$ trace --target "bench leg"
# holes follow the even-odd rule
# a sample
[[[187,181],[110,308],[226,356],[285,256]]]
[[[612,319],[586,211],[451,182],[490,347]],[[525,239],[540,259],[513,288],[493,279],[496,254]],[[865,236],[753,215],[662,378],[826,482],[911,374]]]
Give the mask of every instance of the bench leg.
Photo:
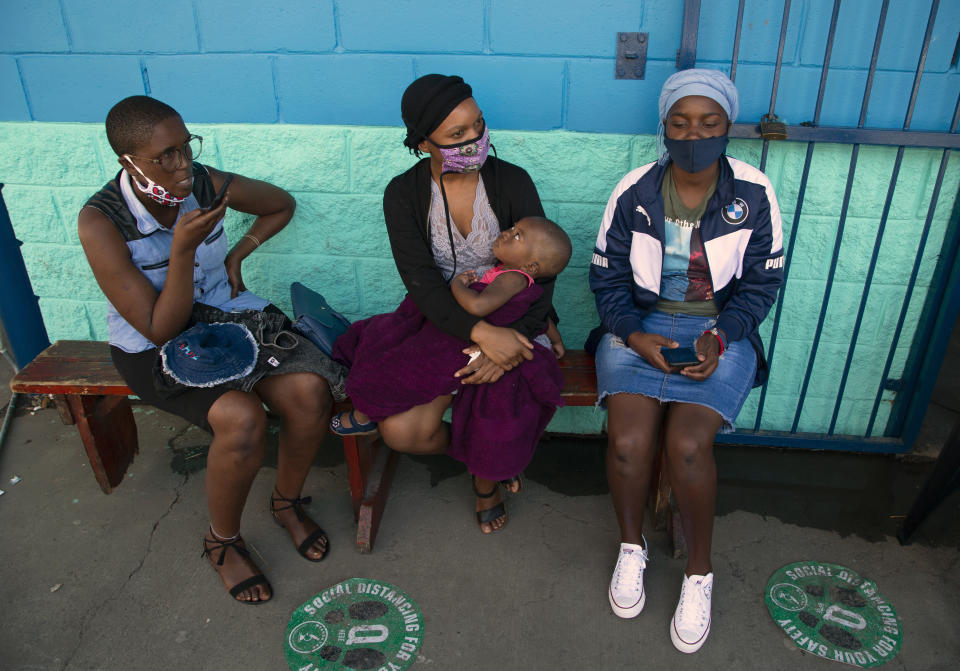
[[[74,418],[66,395],[60,394],[53,395],[54,404],[57,410],[61,420],[64,425],[72,425],[76,423]]]
[[[660,531],[669,529],[669,502],[671,490],[666,471],[664,460],[664,453],[661,448],[653,463],[648,499],[648,508],[653,514],[654,529]]]
[[[671,540],[674,558],[679,560],[687,557],[687,547],[678,508],[672,496],[672,490],[667,473],[665,452],[661,449],[654,462],[650,492],[648,506],[653,512],[655,530],[667,530]]]
[[[359,520],[359,513],[369,469],[369,447],[365,445],[362,450],[357,436],[343,436],[342,439],[345,458],[348,470],[348,480],[350,489],[353,511],[355,521]],[[361,455],[366,458],[361,460]]]
[[[363,553],[371,552],[389,493],[389,489],[397,466],[399,455],[381,442],[377,436],[345,436],[343,441],[354,514],[358,527],[356,544],[359,551]]]
[[[138,442],[136,425],[128,398],[124,396],[67,395],[66,400],[79,432],[95,476],[103,492],[108,494],[121,482],[128,467],[138,452]]]
[[[673,555],[675,559],[685,559],[688,554],[687,546],[683,530],[681,518],[676,503],[671,494],[670,499],[670,506],[669,525],[673,550]]]
[[[359,510],[357,540],[357,548],[362,553],[368,553],[372,552],[374,542],[389,494],[389,490],[399,461],[399,454],[378,440],[375,456],[369,471],[364,496]]]

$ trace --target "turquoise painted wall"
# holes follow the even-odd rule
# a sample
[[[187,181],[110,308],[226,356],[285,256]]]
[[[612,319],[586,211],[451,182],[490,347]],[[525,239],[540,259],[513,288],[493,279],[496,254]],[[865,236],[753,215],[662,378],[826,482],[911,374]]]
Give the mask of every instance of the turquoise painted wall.
[[[289,0],[165,0],[160,21],[154,4],[105,0],[10,0],[0,3],[0,183],[51,338],[105,338],[105,305],[76,241],[76,214],[85,199],[115,173],[116,163],[102,133],[102,121],[110,105],[126,95],[148,93],[175,105],[193,130],[207,137],[203,159],[214,165],[275,182],[294,193],[300,205],[294,223],[247,261],[245,277],[251,287],[288,308],[287,286],[295,279],[316,287],[354,319],[393,308],[403,295],[384,235],[380,201],[385,182],[413,162],[400,145],[399,97],[408,82],[426,72],[461,73],[474,87],[502,157],[529,169],[551,215],[572,234],[575,259],[559,281],[557,305],[567,343],[577,348],[597,319],[586,281],[589,257],[606,198],[623,173],[654,158],[655,100],[663,80],[674,71],[684,4],[675,0]],[[820,307],[839,216],[851,147],[818,145],[799,228],[762,428],[790,429]],[[905,292],[940,153],[908,149],[836,431],[862,434]],[[892,164],[893,149],[864,148],[861,154],[833,295],[799,429],[813,433],[827,430]],[[866,126],[902,128],[932,0],[891,0]],[[776,112],[791,124],[812,120],[833,1],[792,0]],[[857,125],[880,3],[875,0],[843,0],[821,119],[823,125]],[[960,94],[960,72],[954,58],[960,24],[960,3],[942,0],[937,12],[910,128],[945,131]],[[746,0],[736,81],[741,95],[741,121],[757,121],[769,105],[782,16],[783,0]],[[960,175],[954,159],[948,171],[892,376],[902,369],[938,254]],[[730,70],[738,0],[702,2],[697,65]],[[772,144],[767,169],[780,195],[788,240],[805,150],[801,144]],[[613,79],[617,31],[648,32],[646,79],[634,82]],[[554,430],[597,430],[604,415],[585,408],[561,412]],[[758,164],[760,143],[735,140],[730,153]],[[739,422],[752,428],[757,403],[753,394]],[[244,218],[232,214],[227,228],[234,238],[245,229]],[[888,393],[874,432],[882,429],[894,395]]]
[[[323,292],[333,305],[355,319],[394,309],[404,295],[384,231],[380,197],[388,180],[414,162],[400,143],[404,132],[397,127],[189,124],[190,130],[204,136],[204,162],[275,183],[294,193],[299,205],[292,224],[245,261],[245,281],[251,289],[289,310],[289,284],[297,279]],[[106,338],[105,303],[84,258],[76,236],[76,216],[85,199],[118,169],[99,124],[57,123],[0,123],[0,173],[5,180],[4,196],[51,338]],[[559,278],[555,301],[568,347],[581,347],[587,333],[598,321],[587,283],[588,267],[601,216],[610,192],[623,173],[654,158],[653,137],[559,131],[494,131],[492,138],[501,157],[526,167],[537,184],[547,212],[570,233],[575,247],[571,265]],[[849,145],[817,145],[793,257],[762,427],[776,431],[790,429],[822,299],[851,153]],[[863,433],[902,302],[941,155],[937,150],[907,150],[836,432]],[[819,433],[827,429],[892,167],[893,149],[865,148],[861,151],[830,307],[799,429]],[[892,375],[896,377],[902,368],[933,271],[960,178],[960,159],[951,160],[941,196]],[[806,145],[773,143],[766,170],[776,188],[783,213],[785,241],[789,238]],[[604,415],[589,409],[570,409],[558,415],[553,431],[599,431]],[[760,142],[732,141],[730,155],[758,164]],[[235,240],[250,224],[243,215],[230,213],[227,233]],[[748,401],[738,424],[751,428],[756,414],[757,392]],[[884,402],[877,424],[881,431],[891,404]],[[770,319],[761,332],[769,336]]]

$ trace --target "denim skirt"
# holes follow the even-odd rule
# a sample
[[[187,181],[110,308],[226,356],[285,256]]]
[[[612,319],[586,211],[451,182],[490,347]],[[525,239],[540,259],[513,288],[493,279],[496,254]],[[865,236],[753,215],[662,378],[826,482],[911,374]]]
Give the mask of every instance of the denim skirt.
[[[692,380],[678,373],[665,373],[649,364],[615,335],[608,333],[601,339],[596,353],[599,405],[605,405],[605,396],[621,393],[637,394],[656,399],[662,403],[677,402],[697,404],[710,408],[722,417],[724,424],[721,433],[731,432],[736,418],[752,387],[757,363],[756,354],[750,342],[745,339],[730,343],[719,359],[718,367],[710,377],[703,381]],[[715,318],[653,311],[643,322],[642,328],[644,332],[659,334],[677,341],[681,347],[692,347],[703,332],[715,326]]]

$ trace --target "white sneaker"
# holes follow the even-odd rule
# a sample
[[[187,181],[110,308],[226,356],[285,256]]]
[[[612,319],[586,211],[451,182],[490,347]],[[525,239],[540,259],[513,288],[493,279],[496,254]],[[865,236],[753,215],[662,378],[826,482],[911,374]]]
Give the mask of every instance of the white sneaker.
[[[694,575],[684,577],[680,598],[670,628],[671,639],[677,650],[686,653],[692,653],[700,649],[709,634],[711,622],[711,605],[713,578],[712,572],[704,576]]]
[[[645,602],[645,593],[643,583],[643,572],[646,567],[648,556],[647,550],[640,545],[625,543],[621,543],[618,560],[612,576],[608,592],[609,601],[614,613],[621,618],[632,618],[637,616],[643,609]]]

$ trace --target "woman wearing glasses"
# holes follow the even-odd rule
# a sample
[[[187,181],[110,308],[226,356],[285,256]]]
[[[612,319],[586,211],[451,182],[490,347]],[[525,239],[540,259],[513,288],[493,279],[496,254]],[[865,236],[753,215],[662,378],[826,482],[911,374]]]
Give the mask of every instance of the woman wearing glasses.
[[[271,587],[249,556],[239,532],[242,509],[264,455],[266,422],[264,404],[281,416],[277,476],[270,502],[275,522],[286,528],[301,556],[319,562],[329,549],[325,533],[303,512],[301,490],[328,423],[333,396],[343,398],[343,370],[310,343],[289,333],[289,321],[279,310],[245,288],[240,267],[245,257],[285,227],[294,213],[295,201],[287,192],[271,184],[219,171],[194,161],[202,151],[202,138],[190,134],[176,110],[148,96],[134,96],[116,103],[106,118],[107,137],[122,169],[115,178],[87,201],[78,218],[79,236],[91,268],[108,301],[108,319],[112,358],[122,376],[142,401],[185,418],[213,434],[205,473],[210,525],[203,539],[204,551],[233,597],[244,603],[261,603],[271,598]],[[210,322],[239,321],[256,337],[258,354],[242,372],[230,370],[203,385],[176,377],[167,356],[183,356],[184,331],[195,322]],[[227,207],[256,216],[248,231],[229,249],[222,222]],[[179,353],[163,347],[169,340],[179,344]],[[218,349],[211,345],[212,366],[216,369]],[[230,188],[217,197],[227,182]]]

